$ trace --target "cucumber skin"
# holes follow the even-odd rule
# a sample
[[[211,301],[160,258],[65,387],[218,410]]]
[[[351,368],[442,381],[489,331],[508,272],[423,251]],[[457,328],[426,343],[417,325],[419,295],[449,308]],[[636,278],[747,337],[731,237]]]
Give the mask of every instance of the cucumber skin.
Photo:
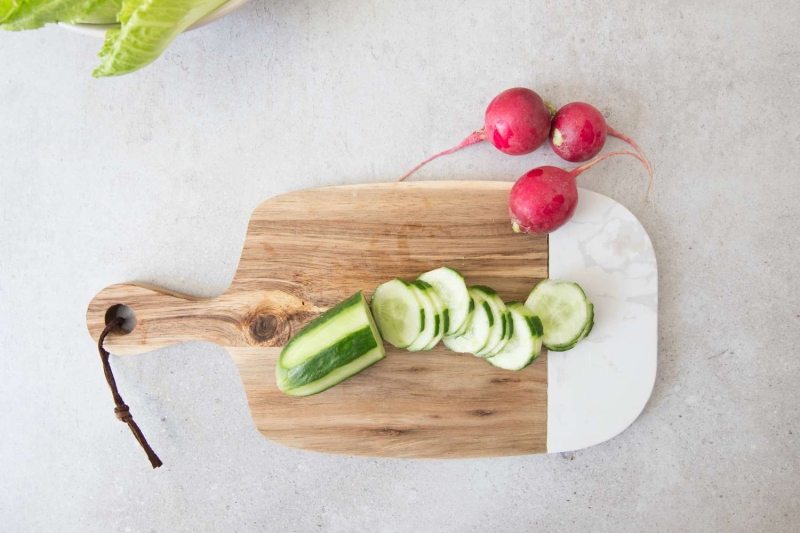
[[[481,285],[476,285],[471,287],[471,288],[479,291],[487,295],[488,296],[497,296],[498,294],[495,290],[489,287]]]
[[[413,284],[422,289],[427,293],[436,309],[442,309],[442,312],[437,314],[434,318],[434,339],[425,347],[421,351],[428,351],[432,349],[439,343],[449,327],[449,310],[441,299],[434,286],[423,280],[417,278]]]
[[[433,336],[431,340],[435,339],[438,334],[440,326],[440,315],[436,312],[436,306],[428,292],[433,290],[432,286],[426,282],[419,280],[415,280],[408,283],[415,290],[420,292],[416,296],[426,299],[434,313],[433,316]],[[404,347],[410,352],[415,353],[426,350],[428,345],[414,347],[419,340],[419,336],[411,345]],[[427,317],[424,304],[420,302],[421,307],[422,325],[420,331],[420,336],[425,330],[425,325]]]
[[[286,394],[297,396],[295,392],[301,392],[303,397],[321,392],[352,376],[385,357],[382,340],[372,317],[370,308],[361,290],[310,322],[287,343],[282,350],[276,366],[276,378],[279,389]],[[282,366],[283,356],[295,341],[304,337],[307,333],[332,320],[343,311],[357,305],[362,305],[368,322],[365,326],[324,349],[289,370]],[[318,389],[313,388],[313,384],[337,369],[368,355],[374,352],[381,356],[358,370],[340,380]],[[299,389],[311,385],[311,389],[302,391]]]
[[[474,299],[470,298],[470,302],[467,316],[464,322],[460,328],[451,336],[453,337],[458,337],[466,333],[470,326],[475,307]]]
[[[543,326],[541,321],[539,317],[535,315],[528,317],[526,317],[528,322],[539,337],[543,336]]]
[[[486,301],[490,300],[495,303],[498,310],[501,329],[501,333],[500,337],[490,351],[486,345],[473,355],[479,357],[490,357],[501,351],[508,339],[508,331],[509,327],[507,323],[511,317],[507,310],[507,307],[495,290],[489,287],[479,285],[471,287],[483,295]],[[488,311],[492,309],[490,304]]]
[[[483,307],[486,311],[488,316],[489,322],[489,327],[493,327],[494,325],[494,316],[492,312],[491,307],[485,300],[482,304]]]
[[[306,361],[290,369],[281,368],[286,373],[280,390],[291,390],[311,383],[324,377],[334,370],[357,359],[374,348],[378,345],[370,327],[365,327],[345,337],[335,344],[321,351]]]
[[[356,304],[363,298],[363,293],[360,291],[343,301],[314,319],[303,327],[284,347],[279,358],[279,364],[282,359],[284,352],[288,351],[292,345],[309,332],[326,323],[336,316],[342,311]]]

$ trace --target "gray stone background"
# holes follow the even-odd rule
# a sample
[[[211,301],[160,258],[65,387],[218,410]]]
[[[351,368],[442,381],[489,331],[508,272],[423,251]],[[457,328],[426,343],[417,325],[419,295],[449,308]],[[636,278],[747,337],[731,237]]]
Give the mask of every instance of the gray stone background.
[[[798,172],[799,158],[800,8],[792,1],[529,2],[344,0],[254,1],[236,14],[178,39],[157,62],[139,73],[115,79],[91,79],[100,42],[56,27],[19,34],[0,33],[0,519],[3,531],[231,531],[509,532],[516,531],[798,531],[800,525],[799,415],[800,337]],[[640,218],[653,240],[660,266],[659,361],[656,389],[641,417],[624,433],[606,443],[570,454],[461,461],[380,460],[322,455],[281,447],[259,436],[252,424],[235,368],[223,349],[198,342],[113,361],[123,395],[166,465],[153,472],[125,426],[116,421],[95,348],[85,329],[85,305],[99,289],[114,282],[141,281],[204,297],[223,293],[234,274],[251,210],[262,200],[290,190],[328,185],[393,180],[426,155],[454,144],[481,124],[484,107],[497,92],[515,85],[529,86],[557,104],[583,99],[605,111],[610,124],[636,138],[651,158],[658,183],[657,208],[641,205],[646,182],[642,169],[623,157],[583,174],[579,184],[622,202]],[[549,149],[514,159],[482,144],[432,164],[415,178],[512,180],[541,163],[562,164]]]

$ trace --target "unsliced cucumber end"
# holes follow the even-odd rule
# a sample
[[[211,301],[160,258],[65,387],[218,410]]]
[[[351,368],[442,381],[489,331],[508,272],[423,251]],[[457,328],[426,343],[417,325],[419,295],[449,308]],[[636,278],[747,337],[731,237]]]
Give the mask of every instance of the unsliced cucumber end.
[[[280,389],[285,393],[291,396],[300,397],[310,396],[324,391],[340,383],[346,379],[362,371],[373,364],[385,358],[386,354],[383,345],[380,344],[359,358],[352,361],[346,365],[342,366],[320,379],[302,386],[290,389]]]
[[[293,396],[307,396],[321,392],[359,372],[385,356],[385,352],[380,334],[363,294],[359,292],[318,317],[301,330],[282,350],[276,365],[276,382],[280,391]]]

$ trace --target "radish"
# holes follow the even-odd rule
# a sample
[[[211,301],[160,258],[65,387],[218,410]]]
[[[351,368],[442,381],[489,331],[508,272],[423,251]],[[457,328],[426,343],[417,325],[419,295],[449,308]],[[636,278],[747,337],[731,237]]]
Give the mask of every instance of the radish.
[[[517,180],[511,190],[509,198],[509,209],[513,231],[536,234],[547,234],[559,228],[571,219],[577,206],[578,194],[576,179],[581,173],[608,157],[619,155],[627,155],[635,157],[644,164],[644,160],[639,155],[625,151],[608,153],[586,164],[569,171],[554,166],[544,166],[533,169]]]
[[[607,135],[619,138],[631,145],[639,154],[650,176],[650,184],[648,188],[648,193],[653,181],[653,174],[651,165],[638,145],[630,138],[607,125],[605,119],[598,109],[589,104],[582,102],[574,102],[565,105],[558,110],[553,119],[549,140],[552,150],[563,159],[570,162],[582,162],[590,160],[601,151],[606,141]]]
[[[497,95],[487,106],[483,128],[474,132],[456,146],[432,156],[415,167],[398,181],[402,181],[426,164],[441,156],[453,153],[465,147],[484,141],[488,141],[501,151],[510,155],[524,155],[532,152],[545,143],[550,131],[551,113],[550,108],[536,92],[525,88],[511,88]]]

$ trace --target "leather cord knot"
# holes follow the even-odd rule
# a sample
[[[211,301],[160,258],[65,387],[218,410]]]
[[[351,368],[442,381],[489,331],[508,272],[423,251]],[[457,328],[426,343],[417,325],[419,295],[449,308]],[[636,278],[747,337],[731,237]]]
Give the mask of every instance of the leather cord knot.
[[[109,322],[101,334],[98,341],[98,348],[103,366],[105,376],[113,397],[115,404],[115,412],[117,419],[127,424],[137,441],[146,453],[151,464],[154,469],[160,467],[163,463],[150,446],[143,434],[131,415],[129,407],[123,400],[118,391],[117,385],[110,364],[110,355],[103,345],[106,338],[111,331],[121,326],[124,321],[123,317],[118,317]]]
[[[125,423],[132,419],[130,412],[129,406],[123,404],[123,405],[115,407],[114,411],[116,415],[117,419]]]

